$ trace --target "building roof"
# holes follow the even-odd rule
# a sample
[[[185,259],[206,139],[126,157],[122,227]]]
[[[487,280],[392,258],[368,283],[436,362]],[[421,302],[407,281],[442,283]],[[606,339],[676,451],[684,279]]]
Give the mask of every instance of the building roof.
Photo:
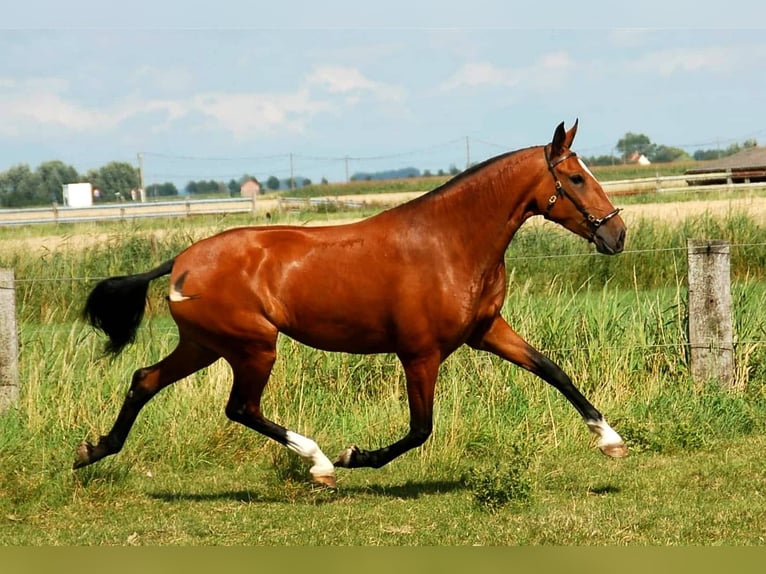
[[[726,157],[700,162],[699,167],[686,170],[686,175],[709,174],[724,172],[731,172],[726,177],[712,177],[703,181],[697,180],[696,183],[703,185],[707,184],[734,183],[758,183],[766,181],[766,148],[755,146]]]
[[[688,170],[687,173],[702,173],[720,171],[724,171],[728,169],[735,170],[766,170],[766,147],[757,146],[745,149],[735,154],[722,158],[700,162],[699,166]]]

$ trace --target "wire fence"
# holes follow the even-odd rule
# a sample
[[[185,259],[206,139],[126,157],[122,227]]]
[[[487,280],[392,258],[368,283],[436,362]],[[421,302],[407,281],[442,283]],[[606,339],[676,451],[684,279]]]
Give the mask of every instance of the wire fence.
[[[644,349],[690,348],[690,343],[685,340],[666,343],[657,343],[637,345],[578,346],[570,347],[542,348],[540,350],[546,353],[565,353],[603,351],[633,351]],[[81,283],[91,285],[108,277],[104,276],[72,276],[70,277],[53,277],[15,278],[15,284],[34,288],[34,284],[67,283]],[[592,251],[582,253],[565,253],[541,255],[512,255],[506,254],[506,263],[512,263],[516,261],[553,260],[604,256]],[[19,327],[23,336],[39,333],[66,332],[73,328],[71,324],[28,324],[20,323]],[[660,253],[674,252],[679,253],[687,253],[687,247],[669,247],[661,248],[626,250],[621,255],[630,255],[651,256]],[[735,335],[734,345],[745,346],[761,346],[766,345],[766,339],[758,338],[739,339]],[[766,248],[766,242],[743,242],[728,244],[732,250],[748,248]],[[152,325],[153,330],[165,333],[173,333],[177,330],[171,325],[164,326]],[[92,329],[82,323],[83,331]],[[733,285],[738,284],[734,280]]]

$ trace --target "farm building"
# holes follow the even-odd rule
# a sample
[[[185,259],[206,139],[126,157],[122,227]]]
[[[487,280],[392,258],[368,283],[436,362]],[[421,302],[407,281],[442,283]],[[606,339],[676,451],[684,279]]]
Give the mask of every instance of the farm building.
[[[645,166],[651,164],[650,160],[642,153],[635,151],[626,159],[628,163],[636,164]]]
[[[701,162],[700,166],[685,171],[686,175],[727,172],[731,171],[731,183],[753,183],[766,181],[766,147],[755,146],[743,150],[735,154],[718,159]],[[700,184],[720,184],[727,183],[727,178],[719,177],[696,182]]]
[[[93,192],[91,183],[72,183],[62,185],[62,192],[64,205],[68,207],[90,207],[93,203]]]
[[[259,195],[262,191],[262,187],[260,183],[256,178],[250,177],[243,182],[240,187],[240,193],[242,197],[251,197]]]

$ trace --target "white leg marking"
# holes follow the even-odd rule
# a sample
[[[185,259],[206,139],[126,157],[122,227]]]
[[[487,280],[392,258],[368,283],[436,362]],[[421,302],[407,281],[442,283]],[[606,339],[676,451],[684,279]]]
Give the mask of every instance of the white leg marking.
[[[603,419],[599,421],[587,421],[587,424],[591,431],[599,437],[597,445],[605,455],[616,458],[626,456],[628,452],[623,440],[619,434]]]
[[[302,457],[309,460],[312,464],[309,471],[314,479],[331,477],[335,477],[334,465],[325,455],[314,441],[297,433],[288,430],[286,435],[288,448]],[[320,479],[319,482],[327,482]]]

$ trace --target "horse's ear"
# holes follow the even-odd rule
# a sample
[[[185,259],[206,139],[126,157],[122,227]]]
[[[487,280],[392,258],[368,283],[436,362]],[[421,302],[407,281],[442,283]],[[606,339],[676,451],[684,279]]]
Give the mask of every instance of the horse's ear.
[[[566,145],[567,134],[564,128],[564,122],[562,121],[557,127],[554,133],[553,138],[551,145],[551,150],[550,155],[553,159],[557,156],[562,154],[564,149]]]
[[[577,131],[579,119],[576,119],[572,127],[567,131],[565,141],[565,145],[567,148],[571,148],[573,142]]]

